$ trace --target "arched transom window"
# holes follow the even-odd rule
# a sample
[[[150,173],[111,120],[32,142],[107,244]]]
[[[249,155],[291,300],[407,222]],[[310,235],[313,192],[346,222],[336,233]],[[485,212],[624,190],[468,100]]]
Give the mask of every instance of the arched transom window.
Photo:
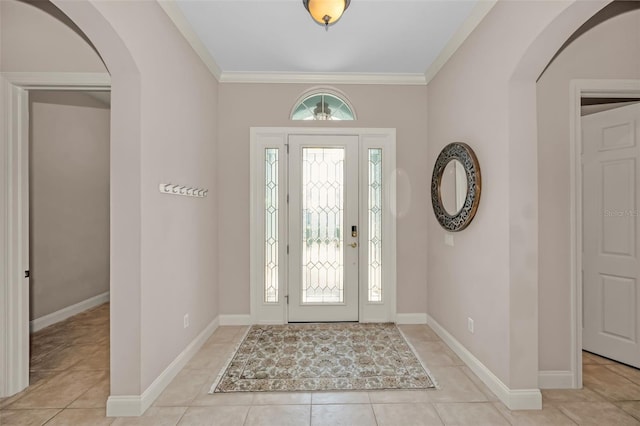
[[[308,93],[302,96],[295,105],[291,114],[291,120],[356,120],[355,112],[347,100],[337,93],[325,90],[317,90],[311,93]]]

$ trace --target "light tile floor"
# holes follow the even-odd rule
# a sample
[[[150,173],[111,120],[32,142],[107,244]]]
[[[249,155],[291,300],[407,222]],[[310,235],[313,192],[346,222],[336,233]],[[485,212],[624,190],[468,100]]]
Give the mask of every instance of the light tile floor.
[[[151,426],[198,425],[404,425],[640,425],[640,371],[588,353],[584,353],[584,390],[543,390],[543,411],[509,411],[438,337],[430,328],[424,325],[402,325],[402,330],[428,365],[440,386],[438,390],[406,391],[207,394],[211,384],[244,334],[246,327],[220,327],[141,418],[105,418],[105,405],[109,390],[109,308],[107,304],[40,331],[32,337],[31,386],[16,396],[0,400],[0,425],[147,425]]]

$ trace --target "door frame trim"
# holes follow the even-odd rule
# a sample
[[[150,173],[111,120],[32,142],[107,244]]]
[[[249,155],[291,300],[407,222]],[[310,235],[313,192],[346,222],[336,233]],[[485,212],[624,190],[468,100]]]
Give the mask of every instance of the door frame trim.
[[[596,98],[609,97],[640,97],[640,80],[626,79],[622,80],[604,79],[572,79],[570,83],[570,186],[572,190],[570,196],[570,295],[571,328],[570,367],[572,388],[582,388],[583,381],[582,372],[582,318],[583,314],[582,297],[582,266],[583,262],[582,253],[582,200],[583,180],[581,164],[582,147],[581,108],[581,98],[586,97]]]
[[[0,110],[0,161],[4,170],[0,175],[0,240],[5,243],[0,244],[0,271],[4,271],[0,276],[0,325],[0,353],[0,397],[13,395],[29,385],[29,339],[23,338],[29,335],[29,290],[26,286],[21,289],[14,288],[10,283],[23,282],[23,271],[28,269],[29,261],[23,239],[28,235],[29,223],[24,221],[24,215],[28,213],[28,197],[23,196],[28,189],[28,147],[29,127],[28,90],[111,90],[111,79],[108,73],[55,73],[7,72],[0,74]]]
[[[396,161],[395,152],[396,128],[341,128],[305,127],[251,127],[250,132],[250,282],[250,315],[252,324],[280,324],[288,322],[287,309],[284,297],[280,297],[278,303],[268,304],[262,303],[262,274],[258,272],[265,267],[262,263],[262,245],[263,225],[259,222],[263,216],[261,211],[264,198],[261,185],[263,165],[261,164],[262,158],[258,154],[261,145],[259,137],[267,137],[273,142],[268,145],[286,150],[289,135],[354,135],[359,137],[360,147],[383,145],[388,149],[385,164],[387,188],[385,202],[385,206],[388,210],[388,222],[385,227],[389,247],[393,248],[387,255],[383,279],[387,284],[387,298],[383,304],[376,304],[380,309],[373,309],[370,316],[363,315],[363,307],[371,305],[362,299],[363,291],[361,286],[359,290],[359,322],[373,322],[383,321],[396,322],[396,278]],[[286,187],[286,176],[281,166],[279,173],[281,187]],[[286,287],[287,283],[281,277],[279,283],[281,289]],[[286,242],[287,235],[280,233],[279,238]],[[280,247],[280,253],[286,253],[286,247]],[[282,270],[287,271],[286,263]],[[362,195],[359,203],[362,205]],[[363,212],[359,212],[360,218]]]

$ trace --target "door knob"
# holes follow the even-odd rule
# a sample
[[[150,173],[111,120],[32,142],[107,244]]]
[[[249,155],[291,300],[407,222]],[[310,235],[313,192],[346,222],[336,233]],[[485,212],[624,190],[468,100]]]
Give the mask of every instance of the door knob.
[[[348,245],[352,247],[352,248],[356,248],[357,246],[357,242],[354,242]]]

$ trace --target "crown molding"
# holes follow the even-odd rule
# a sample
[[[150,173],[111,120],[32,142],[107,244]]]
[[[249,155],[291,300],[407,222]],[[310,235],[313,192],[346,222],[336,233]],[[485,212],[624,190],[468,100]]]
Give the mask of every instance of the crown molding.
[[[222,83],[289,83],[293,84],[297,83],[314,84],[368,84],[391,85],[426,85],[425,75],[420,73],[410,74],[378,74],[364,73],[360,74],[356,73],[296,73],[274,72],[261,73],[245,72],[223,72],[219,81]]]
[[[219,81],[221,80],[222,71],[199,37],[195,32],[190,24],[177,4],[174,0],[161,0],[157,2],[187,41],[215,78]]]
[[[424,74],[420,73],[306,73],[280,72],[223,72],[190,24],[177,4],[175,0],[159,0],[158,3],[212,74],[221,83],[275,83],[328,84],[369,84],[392,85],[426,85],[440,70],[495,5],[498,0],[480,0],[472,10],[470,14],[452,37],[438,56]]]
[[[471,33],[485,17],[496,4],[498,0],[480,0],[472,10],[470,14],[445,46],[441,52],[425,72],[425,84],[428,84],[448,61]]]

